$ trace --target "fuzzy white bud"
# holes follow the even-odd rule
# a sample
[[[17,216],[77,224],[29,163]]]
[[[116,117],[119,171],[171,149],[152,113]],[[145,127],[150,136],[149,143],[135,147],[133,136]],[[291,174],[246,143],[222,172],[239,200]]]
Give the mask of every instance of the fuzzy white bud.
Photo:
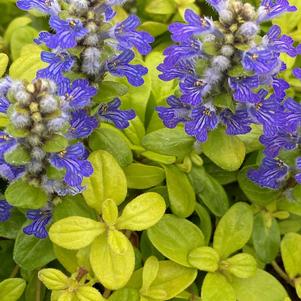
[[[45,113],[46,114],[55,112],[58,108],[58,101],[52,96],[48,95],[44,97],[43,97],[40,102],[40,109],[41,113]]]
[[[214,57],[212,61],[212,67],[217,70],[221,72],[225,71],[226,70],[230,67],[231,62],[230,61],[227,57],[220,55],[215,57]]]
[[[240,35],[244,36],[248,38],[250,38],[254,37],[257,33],[259,29],[258,25],[254,22],[248,21],[250,22],[246,22],[239,28],[238,33]]]
[[[222,45],[221,52],[221,53],[223,56],[230,57],[234,54],[234,48],[230,45],[224,45],[223,47]]]
[[[42,149],[38,147],[34,147],[32,150],[31,154],[32,158],[38,161],[42,161],[45,158],[46,154]]]
[[[82,70],[85,73],[89,75],[94,75],[98,74],[101,68],[100,61],[100,57],[101,53],[100,52],[97,48],[93,47],[90,47],[85,50],[83,55]]]
[[[22,129],[27,127],[30,126],[31,122],[30,117],[26,115],[21,114],[16,112],[13,112],[10,117],[10,119],[13,125],[17,128],[18,128]]]

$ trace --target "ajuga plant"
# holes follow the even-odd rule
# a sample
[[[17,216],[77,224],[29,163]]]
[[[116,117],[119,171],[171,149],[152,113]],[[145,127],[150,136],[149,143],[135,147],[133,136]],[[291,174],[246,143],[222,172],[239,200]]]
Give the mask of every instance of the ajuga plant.
[[[111,6],[121,4],[125,1],[69,1],[19,0],[16,5],[23,10],[35,10],[48,15],[51,32],[42,31],[35,40],[36,44],[48,47],[50,51],[41,51],[41,60],[49,65],[45,68],[37,71],[36,79],[31,82],[22,82],[6,77],[1,82],[1,112],[7,114],[9,121],[6,127],[1,133],[1,176],[11,182],[5,193],[7,200],[1,200],[1,222],[8,219],[13,205],[31,209],[25,215],[34,222],[24,228],[24,233],[41,238],[47,237],[46,227],[51,219],[51,213],[57,197],[78,194],[85,189],[81,184],[84,177],[89,177],[93,172],[93,168],[87,159],[89,152],[81,141],[90,135],[98,126],[101,121],[111,122],[121,129],[126,128],[135,116],[134,110],[120,110],[121,99],[115,98],[109,102],[95,103],[92,99],[97,93],[107,73],[120,77],[126,77],[134,87],[143,84],[143,77],[148,71],[142,65],[130,63],[135,58],[134,48],[144,55],[150,51],[153,39],[148,33],[135,30],[140,23],[138,16],[132,15],[120,23],[112,23],[116,13]],[[24,200],[19,203],[17,195]]]

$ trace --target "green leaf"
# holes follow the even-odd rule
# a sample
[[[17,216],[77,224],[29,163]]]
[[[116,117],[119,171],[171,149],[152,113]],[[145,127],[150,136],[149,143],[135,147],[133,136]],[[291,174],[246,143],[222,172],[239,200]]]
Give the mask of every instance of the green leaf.
[[[99,91],[97,95],[93,98],[93,100],[100,103],[113,100],[114,98],[122,96],[126,94],[128,90],[128,88],[126,85],[112,81],[101,81],[99,85]]]
[[[150,287],[156,278],[158,274],[159,270],[159,263],[158,259],[154,256],[150,256],[146,261],[143,268],[142,282],[143,282],[141,290],[146,292]]]
[[[105,232],[105,224],[101,223],[88,218],[77,216],[71,216],[60,220],[52,225],[49,230],[49,236],[52,242],[64,248],[72,250],[80,249],[85,247],[89,245],[94,241],[96,237]]]
[[[5,34],[4,35],[4,40],[6,44],[9,44],[12,36],[14,32],[15,32],[17,28],[20,28],[27,25],[31,23],[32,21],[29,17],[25,16],[24,16],[16,18],[15,18],[9,25],[6,30]]]
[[[262,126],[256,124],[252,124],[251,127],[252,128],[251,132],[241,135],[236,136],[244,143],[244,144],[246,148],[246,153],[249,153],[258,150],[262,149],[263,147],[259,140],[259,138],[262,134]]]
[[[214,249],[218,252],[221,258],[226,258],[230,255],[236,251],[240,249],[247,243],[250,238],[252,233],[253,223],[253,214],[251,208],[247,204],[243,203],[237,203],[233,205],[221,219],[218,224],[214,236],[213,245]]]
[[[91,153],[88,159],[91,163],[93,167],[94,172],[90,178],[84,178],[82,185],[87,187],[83,193],[84,198],[89,206],[95,209],[101,214],[102,204],[106,199],[110,199],[114,200],[117,205],[123,202],[126,196],[127,192],[127,187],[126,178],[123,171],[116,161],[112,155],[105,151],[99,150]]]
[[[38,36],[38,31],[32,27],[28,26],[18,28],[12,33],[10,46],[11,48],[11,52],[13,60],[15,60],[20,56],[22,47],[28,44],[32,44],[33,40]]]
[[[0,260],[1,264],[0,275],[0,281],[1,281],[9,277],[11,274],[16,265],[13,259],[14,240],[1,240],[0,243]]]
[[[126,229],[134,231],[139,231],[147,229],[155,224],[161,219],[164,214],[166,207],[165,202],[162,196],[157,193],[152,192],[148,192],[138,196],[127,204],[124,209],[120,217],[119,217],[115,226],[118,229]]]
[[[195,225],[191,222],[183,218],[180,218],[173,215],[167,214],[154,226],[147,230],[148,237],[152,243],[163,255],[177,263],[183,265],[187,267],[191,267],[190,263],[189,263],[187,258],[190,251],[196,248],[204,245],[204,238],[202,233],[200,229]]]
[[[256,204],[264,206],[264,205],[268,204],[276,199],[280,197],[280,192],[260,187],[248,179],[247,174],[248,170],[250,170],[250,168],[254,168],[257,166],[245,166],[240,172],[238,176],[238,182],[240,187],[249,199]]]
[[[46,63],[40,60],[40,54],[42,49],[38,49],[38,52],[37,50],[33,51],[29,54],[26,54],[22,55],[14,61],[11,65],[9,70],[9,74],[13,79],[24,80],[31,82],[36,76],[37,71],[47,67],[49,65]]]
[[[38,276],[39,280],[43,282],[43,283],[48,289],[53,290],[63,290],[68,288],[69,284],[69,280],[67,276],[59,270],[51,268],[46,268],[48,269],[43,269],[39,271]]]
[[[12,278],[4,280],[0,284],[0,300],[3,301],[17,301],[21,296],[26,286],[26,282],[22,279],[18,278]]]
[[[19,145],[11,151],[7,151],[4,155],[4,158],[7,163],[14,165],[24,165],[30,162],[31,158],[29,152],[21,145]]]
[[[166,180],[168,193],[169,197],[170,207],[174,214],[180,217],[187,217],[191,215],[194,211],[196,203],[195,193],[186,173],[182,172],[179,168],[173,165],[164,167],[166,175]]]
[[[285,290],[282,286],[273,276],[266,272],[258,269],[256,273],[253,277],[245,279],[233,277],[231,283],[231,284],[235,291],[237,298],[237,300],[242,301],[282,301],[286,300],[287,294]]]
[[[164,300],[168,300],[174,297],[180,293],[192,284],[195,279],[197,275],[197,270],[195,269],[187,268],[177,264],[171,261],[159,261],[159,267],[158,271],[157,276],[147,291],[144,295],[154,299],[158,299],[158,293],[164,296]]]
[[[147,13],[158,14],[173,14],[176,10],[176,5],[174,1],[172,0],[151,0],[145,8],[145,9]]]
[[[203,151],[206,156],[217,165],[223,169],[230,171],[234,171],[239,169],[243,162],[245,157],[246,152],[244,144],[238,138],[234,136],[230,136],[226,134],[223,128],[218,128],[208,134],[208,139],[202,146]]]
[[[82,286],[77,289],[75,294],[79,301],[105,301],[105,300],[97,289],[92,287],[86,286]]]
[[[0,77],[2,77],[5,73],[8,66],[9,61],[9,57],[4,53],[0,53]]]
[[[208,273],[205,277],[202,287],[202,291],[201,298],[202,296],[202,301],[236,301],[236,296],[234,291],[231,285],[223,275],[219,273]]]
[[[213,248],[209,247],[200,247],[193,249],[188,255],[188,260],[191,265],[192,266],[197,268],[200,270],[204,271],[213,272],[217,271],[217,270],[219,266],[219,259],[220,261],[219,255]]]
[[[217,216],[221,216],[225,214],[229,207],[228,197],[222,185],[212,177],[206,173],[204,167],[193,166],[190,173],[189,172],[189,177],[193,186],[195,191],[199,197],[212,213]]]
[[[146,151],[142,153],[141,154],[141,155],[148,159],[153,161],[156,162],[163,164],[172,164],[176,162],[176,156],[172,156],[159,154],[151,151]]]
[[[139,301],[140,299],[138,291],[135,289],[128,288],[124,288],[113,292],[111,296],[110,296],[108,300],[111,301]]]
[[[124,170],[127,180],[127,184],[128,188],[141,189],[146,189],[157,185],[161,183],[162,183],[165,178],[165,174],[163,169],[159,167],[141,164],[142,163],[132,163],[132,164],[124,168]]]
[[[111,153],[118,162],[120,166],[124,167],[132,163],[133,159],[133,156],[127,141],[117,134],[114,130],[106,128],[99,128],[92,133],[89,137],[89,145],[93,152],[101,149]]]
[[[252,239],[255,250],[257,255],[259,259],[265,263],[270,263],[277,257],[280,245],[280,231],[279,226],[276,220],[267,214],[266,216],[263,212],[256,214],[254,221],[254,225]]]
[[[15,239],[21,227],[25,221],[26,219],[22,213],[20,213],[16,208],[11,211],[11,216],[8,220],[4,222],[0,222],[0,237],[10,239]]]
[[[50,153],[59,152],[65,150],[65,149],[68,145],[68,139],[63,136],[56,134],[54,134],[51,138],[51,139],[46,141],[46,142],[43,146],[43,150]]]
[[[68,250],[60,247],[54,244],[53,245],[53,251],[54,249],[55,256],[60,263],[62,264],[65,269],[71,273],[73,273],[77,271],[78,267],[77,256],[76,258],[77,251],[75,250]]]
[[[194,140],[193,138],[186,135],[183,129],[178,128],[172,129],[164,128],[147,134],[142,140],[142,146],[148,150],[162,154],[168,155],[172,155],[176,156],[179,160],[183,159],[186,155],[190,154],[193,148]]]
[[[105,234],[98,237],[93,243],[91,247],[90,260],[92,268],[98,280],[107,288],[112,290],[116,290],[123,287],[127,283],[131,276],[134,270],[135,262],[135,257],[133,247],[127,239],[128,245],[127,250],[121,254],[115,253],[111,248],[108,242]]]
[[[42,188],[34,186],[20,179],[15,182],[12,182],[8,187],[5,192],[5,197],[8,202],[12,205],[16,207],[26,208],[33,209],[37,209],[41,208],[47,203],[48,197],[46,193]]]
[[[290,278],[291,279],[295,278],[297,275],[301,276],[301,256],[300,258],[301,250],[301,235],[296,233],[287,233],[281,242],[281,254],[285,270]]]
[[[20,231],[15,243],[14,254],[14,259],[17,264],[26,270],[31,271],[39,268],[45,265],[55,259],[55,256],[52,248],[52,244],[48,238],[44,239],[39,239],[33,236],[29,236]]]
[[[197,203],[196,206],[195,210],[197,215],[198,215],[200,222],[199,221],[199,226],[203,233],[205,238],[205,242],[208,244],[210,240],[212,231],[212,223],[210,215],[206,209],[206,208],[201,205]]]
[[[125,129],[123,131],[127,138],[135,145],[140,145],[141,143],[141,141],[145,134],[145,130],[144,125],[141,118],[138,117],[140,116],[136,116],[135,118],[129,121],[129,126]]]
[[[221,262],[221,269],[223,269],[229,272],[235,276],[239,278],[248,278],[254,276],[256,273],[257,268],[257,264],[255,259],[252,255],[244,253],[239,254],[232,256],[234,257],[229,258],[226,260]]]

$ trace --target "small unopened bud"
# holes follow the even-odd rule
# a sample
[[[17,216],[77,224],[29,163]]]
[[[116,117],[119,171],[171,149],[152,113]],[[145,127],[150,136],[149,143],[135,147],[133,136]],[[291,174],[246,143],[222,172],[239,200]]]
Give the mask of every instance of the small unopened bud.
[[[42,143],[39,136],[35,134],[31,134],[31,135],[27,137],[27,139],[28,143],[32,146],[38,146],[42,144]]]
[[[244,36],[248,38],[250,38],[254,37],[257,33],[259,29],[258,25],[254,22],[253,22],[249,21],[251,22],[246,22],[239,28],[238,33],[240,35]]]
[[[234,21],[233,14],[230,10],[221,10],[219,13],[219,17],[221,22],[223,23],[230,24]]]
[[[45,113],[46,114],[55,112],[58,108],[58,101],[53,97],[49,95],[46,96],[41,99],[40,104],[40,109],[41,113]]]
[[[97,75],[99,72],[101,68],[100,61],[100,57],[101,53],[100,52],[97,48],[93,47],[90,47],[86,49],[83,54],[82,71],[87,74],[90,75]]]
[[[226,70],[230,67],[230,61],[227,57],[220,55],[215,57],[214,57],[212,61],[212,66],[216,69],[222,72]]]
[[[234,52],[234,48],[230,45],[224,45],[221,49],[221,54],[227,57],[231,57],[232,56]]]
[[[31,131],[31,132],[36,134],[40,136],[42,136],[44,131],[46,130],[45,125],[42,123],[35,123]]]
[[[13,114],[12,112],[11,118],[10,116],[11,121],[16,128],[24,129],[25,128],[29,126],[30,126],[31,122],[29,116],[25,115],[15,112]]]
[[[46,154],[42,149],[38,147],[34,147],[31,153],[32,158],[38,161],[41,161],[45,158]]]
[[[33,113],[40,111],[39,110],[39,106],[36,102],[32,102],[32,104],[31,102],[29,106],[31,113]]]
[[[31,117],[34,122],[37,123],[42,121],[42,117],[40,113],[41,112],[36,112],[32,114]]]

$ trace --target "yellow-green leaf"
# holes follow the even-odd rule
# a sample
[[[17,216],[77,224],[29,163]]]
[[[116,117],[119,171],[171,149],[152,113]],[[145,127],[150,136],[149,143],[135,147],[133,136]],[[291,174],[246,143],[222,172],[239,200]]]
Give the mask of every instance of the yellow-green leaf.
[[[5,280],[0,283],[0,300],[3,301],[17,301],[21,296],[26,286],[26,282],[22,279],[18,278],[10,278]]]
[[[63,290],[67,288],[68,288],[68,283],[69,279],[68,278],[65,274],[60,271],[56,269],[48,268],[49,269],[44,269],[40,271],[39,270],[38,277],[48,289],[53,290]]]
[[[1,78],[4,74],[7,68],[9,60],[8,56],[4,53],[0,53],[0,76]]]
[[[76,296],[79,300],[80,301],[105,301],[105,300],[99,292],[98,290],[92,287],[84,286],[80,286],[76,292]]]
[[[64,248],[69,249],[78,249],[83,248],[89,245],[94,239],[105,231],[105,226],[104,224],[88,218],[77,216],[72,216],[60,220],[52,225],[49,231],[49,236],[52,242]]]
[[[86,190],[83,193],[84,198],[89,206],[96,209],[101,214],[102,206],[103,202],[107,199],[112,199],[118,205],[123,202],[126,196],[127,192],[127,187],[126,178],[123,171],[116,161],[112,155],[107,152],[102,150],[98,150],[90,154],[89,159],[94,168],[94,172],[92,176],[88,178],[84,178],[83,184],[81,185],[86,186]]]
[[[149,228],[155,224],[161,219],[164,214],[166,207],[165,201],[162,196],[157,193],[153,192],[148,192],[140,195],[127,204],[117,221],[116,226],[119,229],[126,229],[136,231],[140,231]]]

